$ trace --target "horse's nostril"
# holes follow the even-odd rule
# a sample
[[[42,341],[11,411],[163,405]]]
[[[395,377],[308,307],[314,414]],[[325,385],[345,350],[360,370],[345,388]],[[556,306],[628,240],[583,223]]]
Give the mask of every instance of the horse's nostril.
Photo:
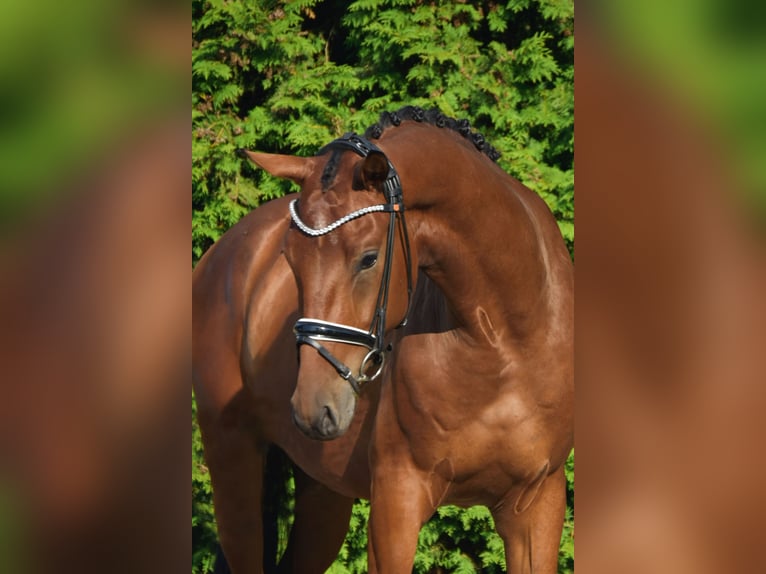
[[[309,422],[300,417],[297,410],[292,410],[292,417],[295,424],[302,432],[311,438],[318,440],[329,440],[338,436],[339,426],[337,413],[329,406],[324,406],[315,418]]]
[[[325,406],[322,418],[321,423],[320,423],[323,434],[328,435],[334,434],[338,428],[337,417],[333,410],[329,406]]]

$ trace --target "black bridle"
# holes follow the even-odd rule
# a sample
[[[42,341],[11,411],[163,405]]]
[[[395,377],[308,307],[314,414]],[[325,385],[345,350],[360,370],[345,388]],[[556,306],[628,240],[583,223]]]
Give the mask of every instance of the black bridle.
[[[363,208],[347,215],[322,229],[314,229],[306,225],[299,217],[297,211],[297,200],[293,200],[290,205],[291,216],[298,229],[307,235],[314,237],[324,235],[358,217],[377,212],[389,213],[389,220],[384,267],[373,318],[368,331],[350,326],[317,319],[299,318],[294,327],[298,348],[304,344],[311,346],[334,367],[340,376],[349,382],[355,392],[359,394],[363,385],[377,378],[382,371],[386,352],[392,349],[390,343],[386,348],[384,343],[386,315],[388,303],[390,280],[397,223],[403,240],[407,277],[408,304],[404,319],[396,328],[406,325],[410,309],[412,294],[412,277],[410,247],[405,218],[401,181],[392,163],[387,160],[389,170],[382,189],[387,203]],[[335,342],[366,347],[368,351],[359,368],[359,374],[355,376],[349,367],[338,360],[321,342]],[[348,133],[320,149],[317,156],[332,148],[348,148],[364,158],[371,152],[383,153],[378,147],[364,138],[353,133]]]

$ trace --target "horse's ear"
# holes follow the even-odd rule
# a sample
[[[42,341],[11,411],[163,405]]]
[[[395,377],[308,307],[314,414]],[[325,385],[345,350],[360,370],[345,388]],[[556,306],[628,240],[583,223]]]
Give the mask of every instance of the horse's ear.
[[[389,168],[388,160],[383,153],[375,151],[371,151],[364,159],[359,170],[359,174],[361,181],[361,187],[365,189],[378,191],[382,191],[382,186],[388,176]]]
[[[248,159],[275,177],[286,178],[295,182],[301,184],[314,168],[314,159],[296,156],[255,152],[239,148],[237,151],[238,156]]]

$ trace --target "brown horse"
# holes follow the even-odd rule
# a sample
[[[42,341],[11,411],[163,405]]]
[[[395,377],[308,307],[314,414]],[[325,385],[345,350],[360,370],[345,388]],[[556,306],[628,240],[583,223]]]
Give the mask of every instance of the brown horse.
[[[193,273],[193,381],[206,457],[214,489],[215,514],[221,546],[231,570],[236,573],[260,572],[274,561],[274,556],[264,556],[264,526],[261,521],[264,468],[269,445],[276,444],[304,469],[296,473],[295,520],[280,572],[324,572],[335,558],[345,536],[354,497],[369,497],[369,474],[367,456],[375,392],[361,399],[355,423],[346,437],[330,443],[317,443],[308,439],[293,425],[289,402],[297,377],[296,354],[292,327],[297,315],[297,291],[294,278],[281,252],[283,237],[290,223],[286,198],[263,205],[236,224],[203,257]]]
[[[292,329],[297,318],[298,298],[294,277],[282,253],[283,239],[290,222],[287,197],[265,204],[245,217],[206,252],[193,273],[193,381],[206,457],[214,488],[215,511],[220,541],[230,569],[235,573],[259,572],[273,565],[275,548],[265,548],[266,529],[261,521],[264,470],[270,445],[280,446],[297,465],[295,520],[285,554],[279,565],[279,572],[324,572],[334,560],[346,534],[353,498],[370,498],[368,447],[380,387],[371,384],[359,402],[354,421],[342,439],[322,443],[307,439],[293,423],[290,401],[297,379],[295,340]],[[439,319],[447,316],[443,299],[432,282],[423,276],[414,294],[414,309],[410,323],[440,328]]]
[[[411,571],[419,529],[440,504],[489,505],[504,543],[510,572],[555,572],[565,504],[564,462],[573,442],[573,274],[571,261],[552,214],[541,199],[494,164],[495,151],[463,123],[412,107],[386,115],[361,138],[349,134],[309,158],[247,152],[249,158],[275,176],[290,178],[302,185],[300,200],[290,203],[290,229],[283,202],[272,207],[265,226],[287,230],[283,261],[275,244],[262,253],[230,253],[228,266],[252,266],[253,258],[265,258],[259,281],[238,279],[249,293],[269,285],[259,316],[232,304],[214,320],[237,323],[238,334],[245,316],[244,354],[231,353],[231,339],[220,344],[231,358],[210,368],[236,379],[241,365],[280,361],[284,397],[292,390],[292,357],[265,355],[263,351],[278,339],[286,349],[296,301],[303,317],[295,325],[300,361],[292,403],[294,421],[308,436],[333,441],[308,445],[296,437],[288,441],[300,456],[319,451],[322,466],[307,471],[333,489],[352,494],[341,477],[353,462],[360,492],[368,490],[362,456],[370,430],[371,500],[369,570],[389,573]],[[391,330],[407,321],[410,308],[418,310],[408,295],[409,273],[426,274],[439,288],[448,302],[450,327],[437,329],[427,321],[413,320],[401,331],[393,349],[384,343]],[[253,467],[259,463],[256,448],[221,446]],[[383,371],[381,387],[361,388]],[[285,407],[265,415],[288,420]],[[246,350],[260,334],[267,339],[255,350]],[[222,294],[242,291],[242,285],[230,285]],[[380,395],[374,420],[369,406]],[[218,401],[232,401],[234,387]],[[232,468],[231,481],[243,480]],[[247,223],[237,233],[248,233]],[[268,241],[278,242],[276,231]],[[287,264],[296,277],[296,289]]]

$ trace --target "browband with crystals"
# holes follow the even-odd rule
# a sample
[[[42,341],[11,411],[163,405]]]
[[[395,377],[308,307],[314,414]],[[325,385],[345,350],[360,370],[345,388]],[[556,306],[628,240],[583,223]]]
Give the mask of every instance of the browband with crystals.
[[[289,207],[290,214],[293,221],[302,232],[310,236],[316,237],[324,235],[336,229],[346,223],[367,214],[377,212],[383,212],[400,211],[399,205],[383,204],[374,205],[359,209],[338,219],[334,222],[322,228],[311,228],[302,221],[298,215],[296,206],[299,200],[295,199],[290,202]]]

